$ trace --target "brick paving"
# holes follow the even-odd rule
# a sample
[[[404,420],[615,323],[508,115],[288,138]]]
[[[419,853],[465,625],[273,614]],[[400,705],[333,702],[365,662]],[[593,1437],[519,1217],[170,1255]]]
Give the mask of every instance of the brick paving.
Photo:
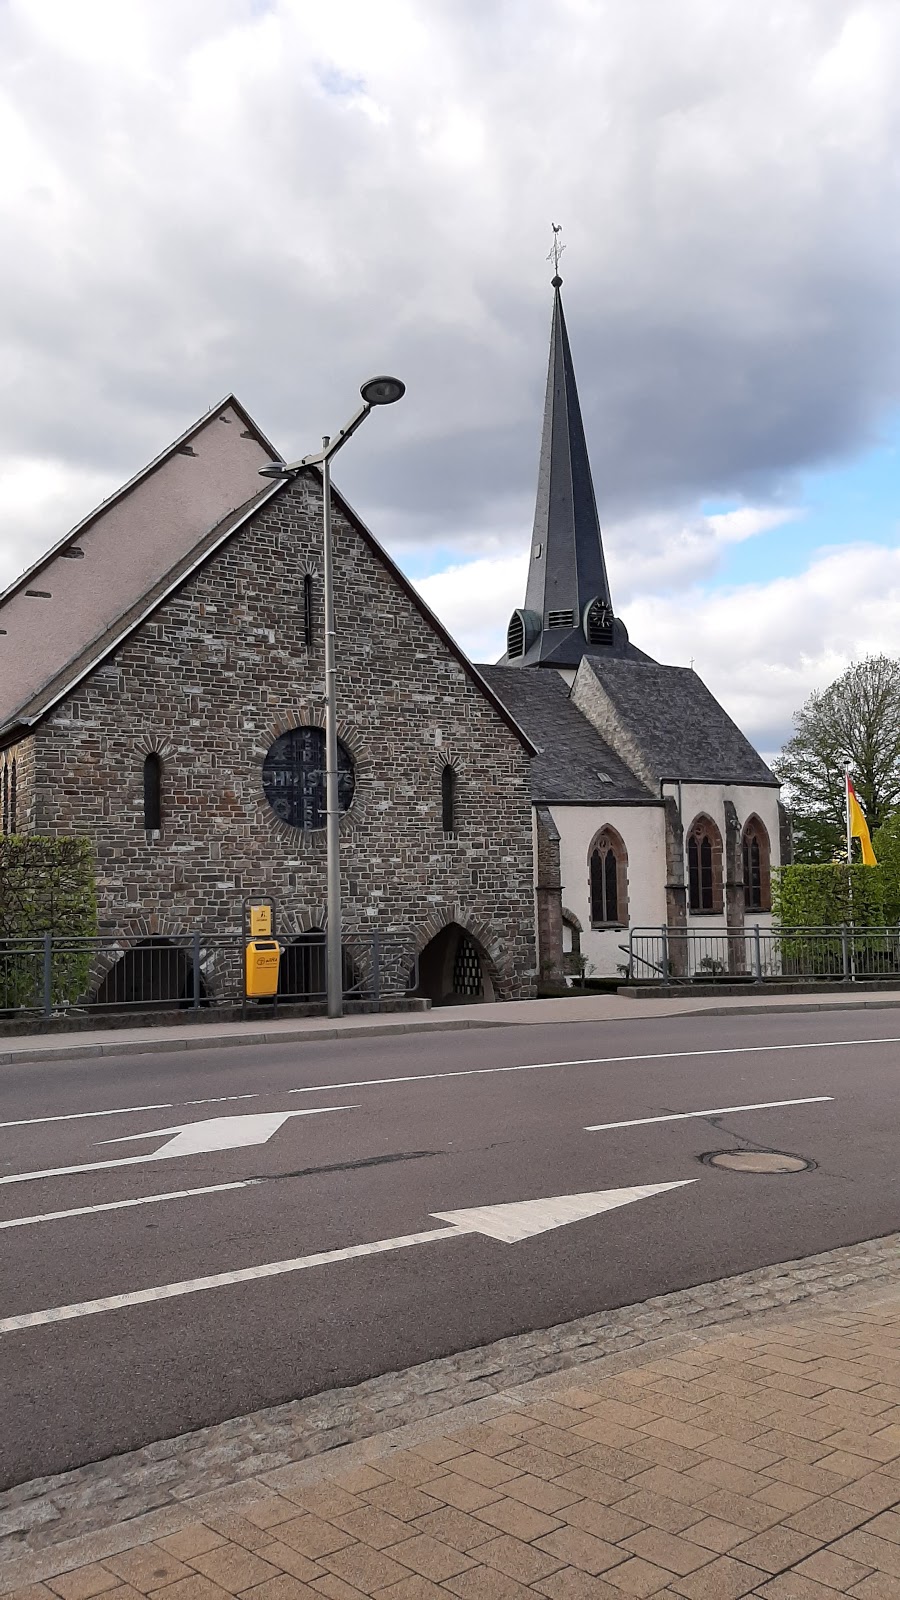
[[[55,1521],[47,1491],[61,1493],[63,1478],[9,1492],[0,1516],[8,1553],[0,1565],[0,1593],[18,1600],[229,1600],[537,1600],[623,1600],[627,1597],[680,1596],[685,1600],[830,1600],[838,1593],[862,1600],[900,1600],[900,1286],[875,1272],[867,1282],[846,1272],[848,1252],[832,1252],[836,1270],[812,1309],[749,1309],[736,1326],[704,1329],[513,1387],[429,1421],[408,1424],[400,1405],[392,1429],[310,1459],[272,1466],[259,1455],[256,1474],[217,1494],[183,1482],[179,1501],[147,1513],[114,1493],[114,1463],[88,1470],[97,1507],[80,1536],[42,1542],[39,1534]],[[150,1446],[143,1460],[166,1463],[165,1449]],[[630,1310],[635,1323],[648,1308]]]

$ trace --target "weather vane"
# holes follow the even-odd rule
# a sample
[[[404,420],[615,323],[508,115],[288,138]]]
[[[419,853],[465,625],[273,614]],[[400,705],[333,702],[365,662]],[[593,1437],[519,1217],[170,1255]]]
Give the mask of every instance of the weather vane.
[[[561,255],[567,246],[560,241],[560,235],[562,231],[562,225],[551,223],[553,231],[553,241],[550,253],[548,255],[547,260],[552,261],[554,268],[554,276],[552,283],[554,287],[559,287],[562,282],[559,272],[559,263]]]

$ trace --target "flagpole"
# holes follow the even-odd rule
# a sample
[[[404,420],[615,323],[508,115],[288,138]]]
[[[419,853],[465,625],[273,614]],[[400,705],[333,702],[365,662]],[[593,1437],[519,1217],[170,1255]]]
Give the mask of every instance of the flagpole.
[[[847,852],[848,878],[849,924],[850,946],[850,968],[851,982],[856,980],[856,964],[853,910],[852,861],[852,843],[850,801],[850,780],[849,767],[845,771],[846,846]]]

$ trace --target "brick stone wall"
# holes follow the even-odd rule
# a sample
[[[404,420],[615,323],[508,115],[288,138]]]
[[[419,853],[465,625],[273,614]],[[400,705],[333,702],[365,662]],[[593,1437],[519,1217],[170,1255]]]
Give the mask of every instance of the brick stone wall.
[[[535,813],[536,880],[538,945],[540,976],[546,981],[562,983],[565,973],[562,928],[562,895],[560,853],[560,835],[549,809],[537,806]]]
[[[242,897],[262,890],[277,896],[283,933],[323,924],[326,893],[324,830],[305,834],[276,819],[262,791],[261,764],[274,739],[289,727],[323,723],[324,670],[320,484],[301,477],[270,502],[41,725],[35,736],[33,826],[38,832],[87,834],[97,850],[101,926],[139,933],[239,929]],[[505,998],[533,992],[535,970],[532,828],[527,751],[337,505],[334,522],[340,737],[356,762],[356,796],[342,820],[342,887],[346,928],[409,931],[418,947],[449,920],[471,929],[487,955],[495,990]],[[143,827],[143,762],[152,749],[162,763],[162,828],[151,835]],[[443,834],[440,771],[449,760],[457,771],[455,832]],[[313,572],[312,643],[304,642],[303,574]]]
[[[35,740],[31,735],[0,753],[0,832],[24,834],[34,832],[35,788]]]

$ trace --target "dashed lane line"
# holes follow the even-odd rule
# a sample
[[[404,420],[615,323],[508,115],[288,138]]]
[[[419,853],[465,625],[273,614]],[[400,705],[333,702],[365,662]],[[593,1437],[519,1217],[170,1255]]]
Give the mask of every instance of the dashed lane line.
[[[181,1106],[199,1106],[249,1100],[261,1097],[259,1092],[238,1095],[232,1095],[180,1102],[171,1102],[147,1104],[125,1107],[27,1118],[5,1121],[0,1121],[0,1129],[14,1128],[102,1117],[117,1116],[164,1109],[177,1109]],[[279,1091],[273,1091],[273,1095],[277,1095]]]
[[[833,1102],[834,1096],[823,1095],[819,1096],[719,1108],[653,1116],[586,1126],[584,1131],[607,1131],[659,1123],[734,1114],[734,1113],[829,1102]]]
[[[615,1056],[464,1069],[336,1082],[294,1088],[286,1092],[293,1094],[312,1093],[474,1076],[533,1071],[592,1065],[622,1064],[650,1061],[688,1059],[801,1050],[842,1049],[900,1043],[900,1036],[874,1039],[805,1042],[665,1052],[657,1052]]]
[[[172,1191],[113,1202],[109,1202],[0,1221],[0,1230],[20,1227],[144,1205],[218,1193],[240,1189],[258,1184],[263,1180],[253,1178],[177,1191]]]

